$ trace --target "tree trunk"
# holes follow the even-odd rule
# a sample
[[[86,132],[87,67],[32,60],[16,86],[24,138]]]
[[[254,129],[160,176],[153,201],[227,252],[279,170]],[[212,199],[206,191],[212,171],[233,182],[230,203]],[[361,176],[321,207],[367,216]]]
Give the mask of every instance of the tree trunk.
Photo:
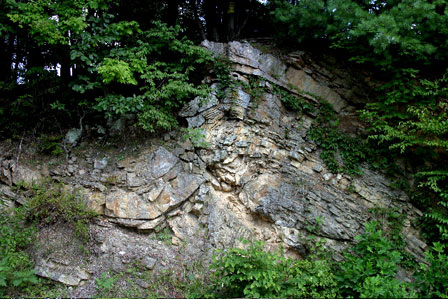
[[[229,4],[227,11],[228,27],[228,40],[230,41],[234,39],[235,35],[235,1],[230,1]]]
[[[0,73],[0,81],[8,81],[11,79],[11,75],[12,57],[13,42],[11,39],[11,35],[7,34],[6,37],[1,39],[0,54],[1,55],[0,60],[0,70],[2,70]]]
[[[206,23],[207,39],[213,41],[217,41],[219,40],[218,29],[218,24],[219,26],[218,19],[218,0],[204,0],[203,2],[203,6],[204,10]]]
[[[202,40],[206,40],[207,38],[201,21],[199,18],[197,2],[197,0],[190,0],[191,6],[191,10],[192,8],[194,18],[198,25],[202,39]]]
[[[177,21],[178,15],[178,11],[179,1],[177,0],[168,0],[168,5],[167,9],[165,13],[164,20],[165,23],[170,26],[175,26]]]

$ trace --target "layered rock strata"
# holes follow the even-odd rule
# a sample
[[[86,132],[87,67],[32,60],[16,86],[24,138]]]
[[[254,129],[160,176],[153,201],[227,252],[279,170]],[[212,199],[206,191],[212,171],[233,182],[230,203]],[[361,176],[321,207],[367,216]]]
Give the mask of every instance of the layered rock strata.
[[[146,241],[118,242],[117,247],[110,244],[119,236],[132,239],[131,232],[121,231],[101,233],[110,229],[111,223],[145,232],[169,228],[173,233],[172,244],[189,244],[193,253],[209,252],[212,248],[236,246],[239,238],[262,240],[274,247],[281,245],[292,255],[303,256],[309,251],[307,236],[316,235],[326,240],[326,245],[333,250],[335,259],[341,259],[340,252],[353,242],[355,236],[363,232],[364,224],[375,217],[371,209],[393,209],[406,215],[402,232],[407,243],[406,250],[421,260],[426,246],[414,225],[421,212],[411,205],[404,192],[391,188],[391,182],[384,176],[363,167],[363,175],[354,177],[341,173],[331,173],[320,158],[320,149],[306,136],[313,121],[313,115],[299,114],[286,110],[274,89],[276,85],[302,96],[314,104],[320,97],[331,103],[335,111],[344,115],[353,111],[353,103],[359,102],[362,94],[350,78],[344,78],[343,72],[332,73],[318,64],[304,65],[303,53],[297,52],[286,57],[286,62],[271,54],[264,54],[248,43],[233,42],[226,44],[203,42],[204,46],[217,54],[226,56],[234,63],[233,78],[249,83],[249,76],[257,76],[264,93],[257,100],[253,99],[247,90],[239,87],[225,99],[219,100],[213,91],[208,99],[196,98],[183,108],[179,116],[186,118],[190,130],[201,130],[203,145],[183,140],[181,132],[172,132],[159,139],[142,142],[140,149],[131,154],[118,157],[106,152],[91,151],[71,156],[68,162],[39,169],[17,165],[15,160],[3,157],[0,162],[0,199],[10,205],[24,200],[9,188],[22,180],[37,180],[46,175],[66,182],[71,190],[78,190],[91,208],[103,215],[102,225],[97,224],[92,228],[99,234],[97,246],[101,256],[109,256],[107,260],[122,259],[125,252],[136,252],[143,250],[146,259],[153,259],[143,248]],[[36,273],[74,286],[89,277],[89,273],[80,268],[81,264],[66,264],[64,272],[51,258],[39,264]],[[67,267],[79,267],[72,271],[77,275],[67,276]],[[212,90],[216,90],[217,84],[211,80]]]

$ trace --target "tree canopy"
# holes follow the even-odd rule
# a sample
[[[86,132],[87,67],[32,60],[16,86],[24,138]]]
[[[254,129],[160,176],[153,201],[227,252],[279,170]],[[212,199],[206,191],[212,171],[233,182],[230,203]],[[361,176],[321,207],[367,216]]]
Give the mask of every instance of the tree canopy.
[[[348,50],[355,60],[362,62],[367,61],[386,68],[401,67],[405,65],[414,67],[422,65],[446,63],[447,58],[448,40],[448,7],[445,0],[437,0],[433,1],[423,0],[364,1],[338,0],[302,0],[298,1],[273,1],[274,9],[272,13],[278,25],[282,27],[281,34],[285,37],[301,42],[321,41],[332,47]]]

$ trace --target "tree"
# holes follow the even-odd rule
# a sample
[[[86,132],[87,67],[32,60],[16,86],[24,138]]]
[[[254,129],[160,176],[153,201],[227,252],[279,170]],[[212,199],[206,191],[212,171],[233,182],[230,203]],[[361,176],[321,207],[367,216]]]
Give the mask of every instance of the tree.
[[[281,31],[284,36],[288,35],[300,42],[311,41],[324,41],[327,45],[348,50],[355,60],[362,62],[369,62],[384,68],[391,68],[399,66],[413,66],[429,64],[447,63],[448,37],[448,30],[446,26],[448,19],[448,8],[444,0],[431,1],[427,0],[393,0],[383,1],[323,0],[279,1],[272,2],[273,8],[272,14],[278,25],[282,27]]]
[[[143,19],[144,15],[137,15],[141,24],[133,19],[133,12],[138,11],[139,0],[124,4],[114,0],[85,0],[69,1],[59,0],[23,2],[8,0],[5,6],[6,12],[0,16],[3,22],[2,31],[4,44],[16,46],[12,52],[5,49],[6,58],[1,62],[6,66],[14,62],[15,73],[8,82],[13,86],[0,112],[16,116],[17,126],[12,128],[8,118],[3,119],[5,126],[16,131],[26,123],[25,119],[36,116],[36,123],[41,119],[48,120],[49,130],[59,129],[53,118],[76,121],[79,116],[88,112],[92,115],[100,113],[113,120],[127,114],[136,114],[140,127],[150,131],[157,129],[170,129],[177,124],[176,111],[184,101],[197,95],[205,96],[204,89],[199,83],[200,79],[194,78],[193,71],[201,74],[199,67],[208,63],[210,57],[205,51],[187,40],[179,26],[168,28],[157,20],[164,19],[174,24],[179,17],[167,17],[174,11],[182,8],[180,1],[162,1],[162,10],[150,5],[143,10],[154,19]]]

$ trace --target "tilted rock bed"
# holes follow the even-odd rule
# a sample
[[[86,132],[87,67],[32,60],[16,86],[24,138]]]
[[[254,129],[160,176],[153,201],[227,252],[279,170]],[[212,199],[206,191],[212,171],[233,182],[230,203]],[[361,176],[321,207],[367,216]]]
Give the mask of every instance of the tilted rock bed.
[[[134,260],[147,265],[149,269],[169,268],[181,261],[203,260],[207,264],[214,249],[237,246],[239,238],[265,241],[271,249],[282,245],[289,255],[300,257],[309,251],[303,237],[314,233],[326,240],[326,246],[333,250],[335,259],[341,259],[340,252],[348,246],[356,235],[361,234],[365,223],[374,217],[369,210],[373,208],[395,209],[406,215],[402,232],[407,243],[406,250],[421,261],[426,245],[414,225],[421,212],[411,205],[405,193],[390,187],[391,182],[384,176],[363,167],[363,175],[355,177],[329,172],[319,156],[321,150],[306,137],[314,116],[287,111],[273,89],[274,83],[296,93],[296,88],[329,100],[338,114],[347,115],[354,110],[350,103],[359,101],[359,94],[350,89],[354,83],[339,73],[332,73],[317,64],[304,66],[301,53],[291,54],[287,63],[270,54],[263,54],[248,43],[233,42],[228,44],[203,43],[216,53],[225,54],[234,64],[234,78],[249,82],[248,76],[259,76],[265,91],[257,102],[241,87],[232,93],[232,98],[218,100],[214,91],[208,100],[194,99],[179,114],[186,118],[190,129],[202,129],[207,148],[198,147],[182,138],[183,132],[172,131],[161,138],[142,141],[138,150],[118,155],[117,150],[99,151],[92,147],[72,153],[67,162],[32,167],[5,156],[0,159],[0,198],[11,205],[24,199],[10,190],[12,186],[21,181],[38,180],[45,176],[66,182],[70,190],[78,190],[90,207],[103,216],[90,226],[91,239],[88,257],[74,250],[66,250],[70,244],[66,238],[70,235],[63,226],[50,228],[39,233],[40,242],[50,239],[55,241],[36,249],[37,274],[73,286],[72,296],[91,296],[95,294],[95,280],[101,273],[110,269],[119,272]],[[148,237],[166,229],[172,232],[169,244]],[[309,225],[320,228],[314,231],[308,229]],[[215,90],[217,86],[211,79],[210,84]],[[310,103],[317,100],[309,95]]]

